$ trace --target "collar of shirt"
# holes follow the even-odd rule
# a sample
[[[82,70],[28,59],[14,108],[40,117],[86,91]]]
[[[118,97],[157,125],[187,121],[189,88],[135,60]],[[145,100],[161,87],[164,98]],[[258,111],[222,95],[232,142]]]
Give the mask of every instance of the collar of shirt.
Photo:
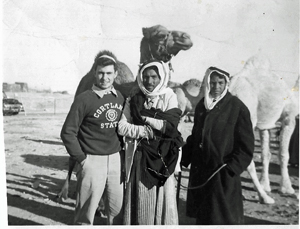
[[[157,104],[159,100],[163,100],[164,93],[163,95],[159,95],[150,97],[146,97],[146,102],[145,100],[144,107],[147,109],[151,109],[151,107],[156,107]]]
[[[150,96],[146,96],[146,101],[148,102],[153,101],[151,102],[158,100],[158,99],[162,99],[164,95],[165,94],[160,94],[162,95]]]
[[[92,90],[101,98],[103,98],[104,95],[112,93],[113,94],[117,97],[118,96],[116,91],[114,87],[113,86],[110,88],[103,90],[98,87],[94,84],[92,87]]]

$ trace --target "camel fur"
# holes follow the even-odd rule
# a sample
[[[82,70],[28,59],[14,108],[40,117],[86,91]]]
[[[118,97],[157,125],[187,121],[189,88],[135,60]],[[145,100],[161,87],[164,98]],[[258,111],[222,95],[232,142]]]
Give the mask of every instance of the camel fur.
[[[146,28],[142,28],[143,36],[140,46],[140,64],[154,59],[163,61],[168,62],[182,50],[187,50],[194,46],[188,33],[173,30],[169,30],[163,26],[159,25],[156,25],[151,27]]]
[[[201,80],[200,82],[199,80],[194,78],[184,82],[183,84],[175,83],[171,82],[168,86],[173,89],[173,90],[177,96],[178,100],[178,105],[179,107],[182,111],[182,120],[187,121],[192,121],[190,117],[194,115],[194,111],[197,104],[200,100],[201,93],[200,95]]]
[[[271,156],[270,149],[270,130],[276,127],[276,123],[280,123],[279,150],[278,158],[279,158],[281,174],[280,191],[287,194],[294,194],[295,192],[291,184],[288,172],[288,168],[289,154],[288,150],[290,139],[295,127],[295,118],[299,111],[297,99],[282,78],[272,72],[269,62],[264,56],[254,56],[248,60],[243,69],[236,75],[232,77],[230,84],[230,92],[238,97],[246,104],[250,111],[253,124],[253,126],[258,128],[261,140],[262,160],[262,171],[260,181],[261,185],[265,191],[271,191],[269,176],[269,165]]]

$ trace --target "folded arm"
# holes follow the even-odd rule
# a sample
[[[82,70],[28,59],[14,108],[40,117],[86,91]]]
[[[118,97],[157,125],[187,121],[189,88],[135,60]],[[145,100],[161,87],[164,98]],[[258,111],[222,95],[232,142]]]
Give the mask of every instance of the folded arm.
[[[130,99],[129,97],[126,101],[121,118],[118,125],[118,133],[122,136],[124,136],[132,138],[137,138],[135,139],[142,138],[151,138],[151,134],[153,137],[153,133],[151,128],[145,125],[138,125],[132,124],[132,120],[130,110]]]
[[[154,117],[150,117],[142,116],[142,117],[146,123],[152,127],[152,128],[160,131],[163,133],[165,133],[166,130],[167,120],[158,119]],[[168,97],[166,107],[165,109],[166,111],[174,108],[178,108],[178,102],[177,97],[175,93],[172,93],[170,97]]]

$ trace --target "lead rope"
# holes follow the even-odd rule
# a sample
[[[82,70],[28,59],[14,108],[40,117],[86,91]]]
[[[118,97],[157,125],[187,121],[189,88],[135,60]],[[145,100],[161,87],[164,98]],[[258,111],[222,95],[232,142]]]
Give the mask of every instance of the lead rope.
[[[202,184],[194,187],[187,187],[181,184],[181,183],[180,181],[180,186],[183,188],[191,190],[198,189],[204,187],[218,172],[226,166],[227,166],[227,164],[223,164]],[[170,174],[167,166],[164,161],[162,156],[159,152],[158,150],[158,155],[159,155],[169,176],[171,176],[171,174]],[[178,184],[179,182],[175,175],[174,174],[175,179],[177,182]],[[158,174],[157,172],[149,168],[147,168]],[[159,174],[162,175],[164,174]]]
[[[180,181],[180,186],[183,188],[191,190],[198,189],[204,187],[218,172],[226,166],[227,166],[227,164],[223,164],[202,184],[194,187],[187,187],[181,184],[181,182]],[[163,159],[162,155],[160,153],[158,149],[158,152],[157,152],[160,157],[161,160],[168,174],[168,177],[172,176],[171,175],[166,164]],[[166,175],[158,173],[158,172],[150,168],[146,168],[149,170],[151,170],[151,171],[163,176],[167,176]],[[176,180],[178,184],[179,182],[175,175],[174,176],[175,180]],[[142,139],[137,143],[139,144]],[[149,142],[148,143],[149,145]]]
[[[226,164],[224,164],[218,168],[203,184],[193,187],[187,187],[183,185],[180,182],[180,186],[183,188],[191,190],[197,189],[201,188],[207,184],[218,172],[226,166],[228,165]],[[174,176],[177,181],[178,182],[179,182],[175,175]]]

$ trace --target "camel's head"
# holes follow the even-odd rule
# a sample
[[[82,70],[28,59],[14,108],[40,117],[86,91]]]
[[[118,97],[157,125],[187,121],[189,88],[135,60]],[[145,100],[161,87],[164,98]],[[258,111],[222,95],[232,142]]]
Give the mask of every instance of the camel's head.
[[[254,56],[253,56],[247,60],[244,66],[244,69],[247,70],[251,71],[254,70],[265,71],[269,71],[271,69],[271,65],[269,60],[266,56],[259,54]]]
[[[183,50],[187,50],[192,47],[193,44],[190,37],[187,33],[178,31],[169,31],[164,27],[160,25],[156,25],[151,27],[142,29],[143,33],[143,37],[141,41],[140,50],[141,55],[140,60],[141,63],[154,59],[159,60],[166,62],[170,61],[172,57],[177,55],[179,51]]]

